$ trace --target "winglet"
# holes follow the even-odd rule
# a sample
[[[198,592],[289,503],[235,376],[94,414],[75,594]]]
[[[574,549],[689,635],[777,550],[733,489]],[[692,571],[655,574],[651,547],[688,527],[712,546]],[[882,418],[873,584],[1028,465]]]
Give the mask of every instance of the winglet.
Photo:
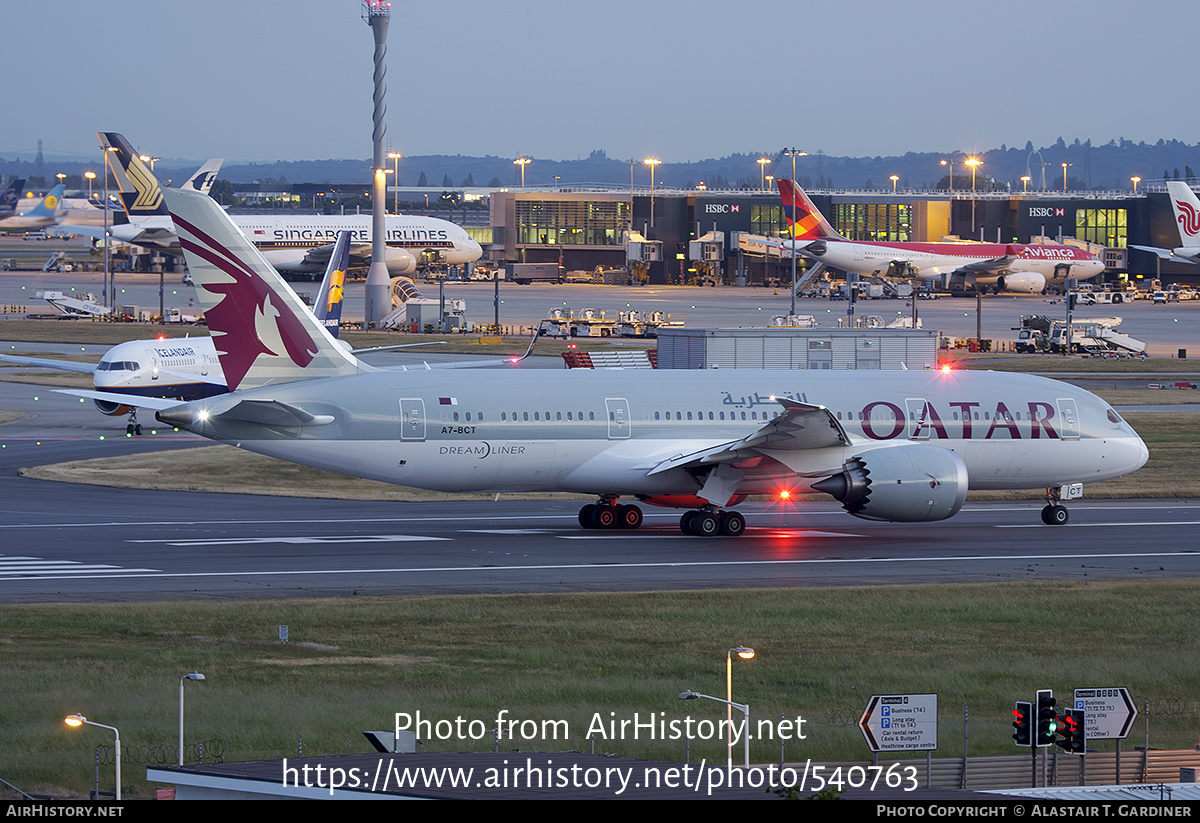
[[[361,363],[338,344],[213,199],[196,192],[168,189],[162,191],[171,215],[230,390],[323,377],[344,376],[375,369]]]

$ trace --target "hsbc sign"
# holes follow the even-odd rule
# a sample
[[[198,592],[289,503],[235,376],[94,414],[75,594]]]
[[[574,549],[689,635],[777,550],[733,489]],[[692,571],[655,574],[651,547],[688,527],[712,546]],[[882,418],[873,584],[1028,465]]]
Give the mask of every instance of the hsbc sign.
[[[1028,216],[1033,218],[1065,217],[1065,208],[1061,207],[1029,207]]]
[[[719,214],[740,213],[741,206],[736,204],[711,204],[705,204],[705,214]]]

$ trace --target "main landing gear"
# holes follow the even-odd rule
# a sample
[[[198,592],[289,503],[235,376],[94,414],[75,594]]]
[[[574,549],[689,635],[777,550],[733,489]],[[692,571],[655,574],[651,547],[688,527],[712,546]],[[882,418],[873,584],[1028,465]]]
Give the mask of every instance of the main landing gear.
[[[735,511],[723,511],[707,508],[687,511],[680,520],[680,530],[685,534],[706,537],[721,535],[732,537],[737,537],[744,533],[746,526],[745,518],[739,513]]]
[[[586,529],[638,529],[643,521],[643,512],[637,505],[617,505],[615,496],[604,496],[595,504],[587,504],[580,509],[578,519],[580,526]]]

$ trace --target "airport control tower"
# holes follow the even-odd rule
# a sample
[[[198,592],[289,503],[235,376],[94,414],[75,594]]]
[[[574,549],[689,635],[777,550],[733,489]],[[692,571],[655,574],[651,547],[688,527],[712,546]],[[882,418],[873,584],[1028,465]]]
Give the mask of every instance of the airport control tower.
[[[365,290],[366,305],[365,318],[368,328],[375,328],[391,310],[390,279],[386,264],[386,230],[385,226],[386,190],[385,161],[386,107],[386,43],[391,3],[386,0],[363,0],[362,17],[372,29],[374,42],[373,145],[372,246],[371,263],[368,273]]]

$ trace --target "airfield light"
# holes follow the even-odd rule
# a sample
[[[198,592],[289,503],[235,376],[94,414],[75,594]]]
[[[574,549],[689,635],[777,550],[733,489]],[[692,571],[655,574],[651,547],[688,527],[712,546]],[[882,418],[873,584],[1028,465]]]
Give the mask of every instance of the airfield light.
[[[205,676],[197,671],[181,676],[179,684],[179,726],[178,765],[183,766],[184,746],[184,681],[205,681]]]
[[[116,800],[120,802],[122,798],[121,789],[121,748],[119,732],[115,727],[91,721],[81,714],[75,714],[64,718],[64,723],[72,728],[76,728],[87,725],[108,729],[114,733],[115,737],[114,751],[115,755]]]

